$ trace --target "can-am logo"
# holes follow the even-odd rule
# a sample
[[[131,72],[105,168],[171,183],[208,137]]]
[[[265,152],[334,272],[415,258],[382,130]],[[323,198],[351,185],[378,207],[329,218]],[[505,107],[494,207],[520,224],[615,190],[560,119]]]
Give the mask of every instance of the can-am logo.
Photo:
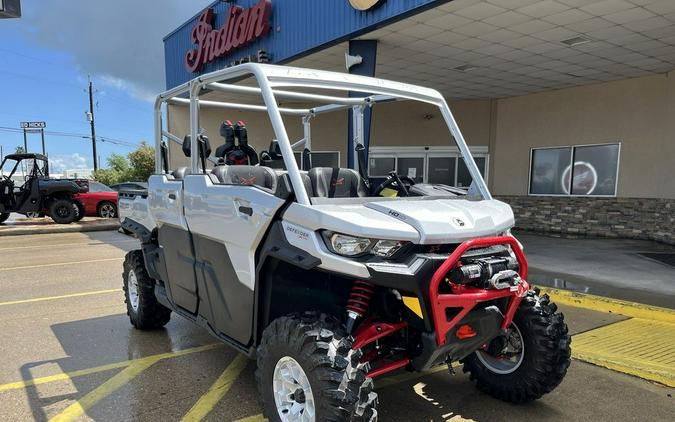
[[[218,29],[213,28],[215,13],[212,8],[206,9],[198,19],[191,33],[191,41],[196,44],[196,48],[190,50],[186,53],[185,62],[187,69],[191,72],[198,72],[207,63],[224,56],[237,49],[253,41],[266,35],[270,29],[270,17],[272,9],[272,0],[262,0],[256,5],[247,9],[234,5],[229,8],[224,25]]]

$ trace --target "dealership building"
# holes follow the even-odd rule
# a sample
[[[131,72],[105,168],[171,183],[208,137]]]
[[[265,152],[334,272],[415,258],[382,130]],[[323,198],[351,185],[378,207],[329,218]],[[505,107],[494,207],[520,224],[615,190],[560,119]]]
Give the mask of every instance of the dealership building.
[[[167,90],[203,74],[241,62],[256,61],[379,77],[438,89],[446,98],[475,159],[494,196],[511,204],[516,215],[517,227],[545,232],[650,239],[675,244],[675,0],[234,0],[216,1],[164,38]],[[380,177],[394,170],[419,182],[440,183],[466,188],[472,180],[437,108],[406,102],[397,102],[376,107],[365,116],[369,176]],[[353,158],[350,116],[346,111],[312,121],[312,165],[346,167]],[[214,148],[225,141],[218,135],[222,120],[247,122],[250,143],[259,151],[266,149],[274,135],[266,114],[239,110],[202,109],[200,121]],[[188,108],[184,105],[169,105],[165,129],[180,138],[189,133]],[[302,117],[284,117],[291,140],[303,138]],[[171,146],[171,166],[184,165],[179,146]],[[204,99],[227,99],[224,94],[211,92]]]

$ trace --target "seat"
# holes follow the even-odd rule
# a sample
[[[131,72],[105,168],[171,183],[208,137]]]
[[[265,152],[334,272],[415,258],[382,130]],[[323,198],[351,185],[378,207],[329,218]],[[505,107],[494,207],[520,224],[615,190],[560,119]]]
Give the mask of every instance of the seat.
[[[368,195],[366,188],[357,171],[347,168],[316,167],[309,170],[308,174],[314,195],[318,197],[335,198],[364,197]]]
[[[183,180],[186,174],[188,174],[188,168],[186,167],[180,167],[176,169],[171,173],[171,174],[175,180]]]
[[[256,186],[264,189],[272,193],[276,193],[278,183],[277,176],[273,170],[268,167],[240,165],[233,166],[219,165],[212,170],[212,174],[216,177],[219,183],[226,184]]]

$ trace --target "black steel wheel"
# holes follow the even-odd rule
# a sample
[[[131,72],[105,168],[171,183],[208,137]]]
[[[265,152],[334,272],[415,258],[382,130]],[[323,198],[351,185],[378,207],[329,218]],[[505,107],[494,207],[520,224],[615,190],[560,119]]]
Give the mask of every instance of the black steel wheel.
[[[97,213],[99,217],[104,218],[113,218],[117,217],[117,206],[113,203],[108,201],[104,201],[99,204],[97,208]]]
[[[556,313],[558,307],[550,301],[548,295],[538,296],[536,291],[529,291],[522,301],[514,317],[513,323],[505,334],[494,339],[487,346],[463,359],[463,371],[469,373],[471,380],[475,381],[478,389],[504,401],[516,403],[525,403],[539,398],[543,395],[552,391],[561,383],[570,364],[571,351],[570,347],[571,339],[562,313]]]
[[[171,310],[160,304],[155,297],[154,291],[156,283],[154,279],[150,278],[145,267],[143,255],[141,250],[134,250],[126,253],[123,269],[123,286],[127,311],[131,324],[138,329],[145,330],[156,329],[164,326],[169,322],[171,314]]]
[[[261,343],[258,348],[256,378],[265,416],[273,422],[354,421],[377,421],[377,395],[373,390],[373,382],[367,375],[367,364],[360,363],[361,350],[352,350],[353,338],[343,335],[339,324],[335,319],[322,314],[309,313],[302,315],[291,315],[276,319],[264,330]]]
[[[74,222],[76,217],[76,213],[74,203],[71,199],[55,199],[51,204],[49,208],[50,213],[50,217],[58,224],[68,224]]]

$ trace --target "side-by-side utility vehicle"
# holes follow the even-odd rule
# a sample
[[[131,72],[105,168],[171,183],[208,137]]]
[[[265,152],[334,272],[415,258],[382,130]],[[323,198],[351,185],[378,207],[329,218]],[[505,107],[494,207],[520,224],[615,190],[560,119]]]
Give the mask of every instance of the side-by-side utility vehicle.
[[[53,179],[49,177],[48,158],[42,154],[24,153],[7,155],[0,164],[2,171],[0,175],[0,223],[4,222],[12,212],[32,216],[40,215],[44,212],[50,216],[57,224],[68,224],[82,217],[78,202],[72,198],[74,194],[88,192],[88,185],[86,181],[67,179]],[[23,175],[23,184],[17,186],[15,179]]]
[[[546,295],[541,296],[527,284],[527,263],[521,244],[509,233],[515,219],[509,205],[493,199],[443,96],[436,90],[379,79],[331,72],[260,64],[244,64],[207,74],[159,95],[155,104],[156,174],[150,177],[147,194],[125,195],[119,200],[123,228],[137,235],[142,249],[129,252],[124,263],[123,282],[130,321],[141,330],[164,326],[173,312],[207,328],[213,335],[243,353],[257,358],[256,378],[266,417],[273,421],[319,421],[376,420],[378,402],[373,380],[395,370],[424,371],[436,366],[460,362],[481,391],[515,404],[531,401],[553,390],[563,380],[570,362],[570,338],[563,317]],[[470,189],[421,182],[412,172],[394,171],[376,181],[368,177],[368,152],[364,142],[364,113],[394,104],[411,112],[433,107],[447,126],[472,179]],[[312,142],[322,135],[310,123],[332,113],[330,123],[347,120],[349,110],[354,134],[348,143],[349,168],[312,166]],[[171,133],[162,119],[165,105],[190,112],[189,133]],[[199,123],[206,110],[224,113],[219,133],[207,133]],[[236,112],[263,112],[270,120],[259,127],[236,121]],[[257,154],[254,147],[268,144],[257,133],[274,133],[268,150]],[[426,143],[424,132],[411,127],[411,142]],[[222,145],[213,151],[209,141],[222,135]],[[191,165],[177,169],[170,165],[182,161]],[[299,140],[290,139],[289,133],[303,134]],[[366,93],[361,97],[347,96],[348,92]],[[172,141],[183,148],[167,148]]]

